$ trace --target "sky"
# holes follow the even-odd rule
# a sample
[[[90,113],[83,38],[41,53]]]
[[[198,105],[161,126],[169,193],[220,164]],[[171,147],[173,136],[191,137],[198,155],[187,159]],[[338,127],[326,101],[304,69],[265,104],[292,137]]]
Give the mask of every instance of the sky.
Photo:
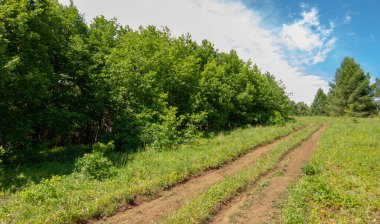
[[[284,84],[291,99],[297,102],[302,101],[310,105],[314,98],[316,91],[321,87],[326,93],[329,88],[328,84],[334,80],[335,72],[345,56],[353,57],[361,65],[365,72],[369,72],[373,79],[380,76],[380,20],[378,14],[380,7],[380,1],[374,0],[337,0],[333,1],[321,0],[300,1],[296,0],[106,0],[73,0],[75,4],[89,24],[95,16],[104,15],[107,19],[116,18],[120,24],[136,29],[140,26],[154,25],[159,27],[167,26],[174,36],[189,33],[195,41],[199,43],[204,39],[210,40],[219,51],[224,52],[235,50],[242,59],[250,60],[260,68],[262,72],[268,71]],[[58,0],[63,4],[68,4],[70,0]]]

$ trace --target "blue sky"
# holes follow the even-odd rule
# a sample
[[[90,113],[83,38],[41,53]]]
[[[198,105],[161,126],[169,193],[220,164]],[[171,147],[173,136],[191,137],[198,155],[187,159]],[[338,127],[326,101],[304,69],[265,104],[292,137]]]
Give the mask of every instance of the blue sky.
[[[148,25],[165,26],[169,27],[175,37],[189,32],[195,41],[199,42],[203,39],[208,39],[221,51],[236,50],[241,58],[251,61],[259,66],[263,72],[268,71],[282,81],[293,100],[311,103],[318,88],[328,91],[328,82],[332,81],[336,70],[345,56],[354,57],[362,66],[366,72],[370,72],[373,77],[380,77],[380,67],[378,55],[380,51],[380,23],[376,15],[380,7],[380,1],[372,0],[360,1],[356,0],[340,1],[329,1],[263,0],[144,0],[135,1],[129,0],[74,0],[75,4],[88,22],[98,15],[103,15],[109,18],[117,18],[120,24],[136,28]],[[58,0],[66,5],[70,0]]]
[[[372,77],[380,77],[380,65],[379,60],[380,44],[380,22],[378,13],[380,9],[380,1],[374,0],[356,1],[358,0],[344,1],[340,0],[336,1],[304,1],[302,2],[294,0],[264,0],[260,1],[250,0],[244,0],[243,2],[249,9],[260,11],[268,22],[262,25],[272,28],[280,27],[285,23],[291,23],[296,18],[300,16],[300,12],[306,8],[316,7],[319,12],[319,19],[322,24],[334,23],[333,35],[337,38],[334,47],[323,62],[313,65],[307,66],[307,70],[311,73],[318,74],[329,81],[333,80],[334,74],[337,67],[339,67],[343,57],[348,56],[354,57],[366,72],[370,72]]]

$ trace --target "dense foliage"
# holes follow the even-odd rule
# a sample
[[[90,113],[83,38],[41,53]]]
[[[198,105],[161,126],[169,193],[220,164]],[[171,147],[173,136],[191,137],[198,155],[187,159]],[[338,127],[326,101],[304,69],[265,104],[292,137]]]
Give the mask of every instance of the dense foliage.
[[[272,75],[262,73],[253,63],[241,61],[234,50],[228,53],[218,52],[211,43],[206,40],[199,44],[193,41],[190,35],[173,37],[167,28],[160,29],[150,26],[136,30],[120,26],[115,19],[108,20],[103,17],[96,17],[88,26],[73,4],[64,7],[55,0],[0,0],[0,7],[0,145],[6,149],[8,156],[29,153],[33,154],[35,149],[76,144],[92,144],[96,142],[114,140],[116,147],[123,147],[129,149],[148,144],[158,148],[166,147],[178,141],[180,137],[189,136],[200,131],[212,131],[252,124],[266,124],[283,123],[288,119],[289,107],[289,100],[282,85],[276,81]]]
[[[325,94],[321,88],[319,88],[316,94],[313,102],[310,108],[310,113],[313,115],[320,115],[318,116],[326,115],[328,114],[327,107],[327,103],[328,103],[327,99],[327,95]]]
[[[115,173],[115,168],[112,162],[106,156],[105,158],[105,153],[109,152],[109,151],[113,150],[114,146],[112,142],[105,144],[101,143],[97,143],[92,146],[94,152],[85,154],[82,158],[77,159],[75,165],[75,171],[80,174],[87,178],[92,178],[100,180],[106,178],[113,176]]]
[[[294,101],[291,101],[290,106],[291,104],[291,114],[297,116],[306,116],[310,115],[310,110],[309,106],[305,103],[303,102],[299,102],[295,103]]]
[[[347,57],[342,62],[340,68],[337,69],[334,82],[330,84],[330,91],[328,95],[329,100],[328,101],[329,113],[334,116],[338,116],[345,115],[357,117],[362,117],[370,115],[374,113],[376,109],[375,102],[373,98],[373,89],[370,84],[370,75],[365,73],[358,63],[356,63],[353,58]]]

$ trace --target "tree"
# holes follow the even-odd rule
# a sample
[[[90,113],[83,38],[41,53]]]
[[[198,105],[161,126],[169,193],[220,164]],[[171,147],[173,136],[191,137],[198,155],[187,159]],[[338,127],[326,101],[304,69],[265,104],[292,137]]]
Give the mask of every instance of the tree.
[[[316,94],[313,102],[310,108],[310,111],[312,115],[327,115],[327,96],[323,91],[321,88],[319,88]]]
[[[0,146],[17,155],[26,151],[38,155],[34,149],[47,149],[53,146],[65,146],[75,144],[91,145],[98,141],[114,140],[117,148],[135,148],[147,144],[164,146],[197,131],[212,131],[252,124],[276,124],[285,122],[289,115],[289,99],[281,83],[268,73],[263,74],[257,67],[240,59],[235,51],[220,53],[210,41],[204,40],[199,44],[192,40],[190,35],[173,37],[168,28],[159,29],[153,26],[143,27],[135,30],[119,25],[115,19],[107,20],[102,16],[96,17],[88,26],[72,2],[69,6],[60,5],[57,0],[0,0]]]
[[[75,139],[74,135],[65,135],[64,133],[74,133],[86,118],[80,111],[82,107],[73,105],[82,94],[88,75],[82,68],[85,62],[80,59],[76,60],[69,55],[82,55],[77,53],[69,54],[73,42],[82,42],[82,37],[86,36],[87,26],[74,6],[60,6],[57,1],[51,0],[42,1],[24,0],[6,0],[0,2],[1,6],[0,19],[0,47],[1,51],[0,68],[0,81],[1,85],[0,92],[0,115],[1,119],[0,126],[0,143],[9,147],[27,147],[33,144],[45,143],[49,140],[50,144],[66,144]]]
[[[339,116],[346,115],[358,117],[364,117],[374,113],[376,108],[374,102],[373,97],[372,90],[370,86],[370,75],[365,73],[358,63],[356,63],[353,58],[345,57],[341,64],[340,68],[337,69],[334,82],[330,84],[331,89],[328,97],[329,99],[329,113],[334,116]]]
[[[293,109],[294,115],[299,116],[306,116],[310,115],[310,109],[306,103],[302,102],[297,102],[299,103],[294,104],[294,108]]]

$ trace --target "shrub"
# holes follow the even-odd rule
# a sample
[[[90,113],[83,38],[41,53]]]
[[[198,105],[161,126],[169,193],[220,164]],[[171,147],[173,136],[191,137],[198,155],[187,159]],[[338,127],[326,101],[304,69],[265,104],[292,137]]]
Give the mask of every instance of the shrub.
[[[62,188],[62,183],[64,183],[63,179],[67,177],[63,176],[53,176],[49,179],[42,179],[40,183],[38,184],[33,185],[33,187],[23,189],[20,193],[21,198],[22,198],[26,201],[35,204],[39,204],[46,203],[47,200],[56,200],[60,198],[64,195],[64,191]]]
[[[287,121],[286,120],[278,111],[275,111],[270,117],[268,122],[266,123],[269,125],[285,125]]]
[[[180,139],[182,136],[182,132],[178,130],[180,125],[183,119],[176,116],[176,108],[170,108],[166,114],[161,116],[162,123],[153,123],[149,125],[145,129],[142,138],[145,144],[155,149],[159,149],[159,150],[163,149],[170,148],[180,143]]]
[[[98,180],[111,177],[116,173],[115,169],[112,162],[106,156],[105,158],[105,153],[114,149],[113,141],[106,144],[100,143],[94,144],[92,148],[94,152],[90,153],[86,153],[82,158],[77,159],[75,166],[75,171],[85,177],[89,178],[98,179]]]

